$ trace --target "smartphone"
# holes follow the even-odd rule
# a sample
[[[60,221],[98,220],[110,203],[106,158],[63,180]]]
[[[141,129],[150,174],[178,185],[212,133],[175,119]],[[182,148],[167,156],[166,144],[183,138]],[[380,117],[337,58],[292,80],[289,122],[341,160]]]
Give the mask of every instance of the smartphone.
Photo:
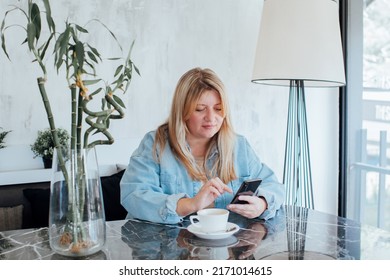
[[[263,179],[253,179],[249,180],[245,180],[241,185],[239,189],[236,193],[234,197],[231,202],[231,204],[244,204],[248,203],[246,201],[242,201],[238,199],[238,196],[243,195],[247,195],[251,196],[254,195],[259,185],[261,184],[262,180]]]

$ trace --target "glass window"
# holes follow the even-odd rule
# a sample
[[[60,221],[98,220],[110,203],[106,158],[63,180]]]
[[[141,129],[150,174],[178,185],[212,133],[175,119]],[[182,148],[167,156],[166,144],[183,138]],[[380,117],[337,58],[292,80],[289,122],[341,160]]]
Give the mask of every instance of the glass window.
[[[390,100],[390,31],[390,19],[389,15],[390,7],[390,0],[349,0],[348,5],[347,61],[347,119],[346,123],[347,135],[347,217],[358,220],[363,223],[381,227],[390,230]]]

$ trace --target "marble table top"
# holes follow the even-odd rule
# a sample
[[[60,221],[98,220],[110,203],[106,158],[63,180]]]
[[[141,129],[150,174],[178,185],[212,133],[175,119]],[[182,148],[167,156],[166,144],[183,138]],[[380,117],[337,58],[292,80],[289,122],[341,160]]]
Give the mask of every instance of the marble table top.
[[[212,240],[199,238],[187,229],[190,224],[187,218],[181,224],[165,225],[136,220],[107,221],[107,238],[104,248],[99,252],[85,259],[105,259],[118,260],[137,259],[144,260],[151,259],[155,260],[198,259],[291,259],[313,259],[317,260],[336,259],[344,259],[348,260],[361,259],[371,260],[380,259],[390,260],[390,232],[374,227],[360,224],[351,220],[304,208],[287,206],[279,210],[276,217],[267,221],[256,219],[246,219],[233,213],[230,214],[229,222],[237,225],[240,229],[232,235],[219,239]],[[47,228],[0,232],[0,260],[66,259],[56,254],[50,249]]]

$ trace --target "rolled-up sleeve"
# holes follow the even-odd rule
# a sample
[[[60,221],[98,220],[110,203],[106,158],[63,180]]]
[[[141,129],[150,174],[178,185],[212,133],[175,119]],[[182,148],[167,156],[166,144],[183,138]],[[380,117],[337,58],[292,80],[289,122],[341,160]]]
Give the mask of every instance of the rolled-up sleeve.
[[[183,218],[176,214],[177,200],[189,196],[185,193],[174,193],[164,188],[161,182],[161,175],[160,166],[153,157],[153,150],[154,137],[152,133],[148,133],[141,142],[139,147],[134,152],[131,157],[127,168],[123,176],[120,184],[121,188],[121,203],[128,213],[128,218],[135,218],[160,223],[167,223],[171,224],[180,222]]]

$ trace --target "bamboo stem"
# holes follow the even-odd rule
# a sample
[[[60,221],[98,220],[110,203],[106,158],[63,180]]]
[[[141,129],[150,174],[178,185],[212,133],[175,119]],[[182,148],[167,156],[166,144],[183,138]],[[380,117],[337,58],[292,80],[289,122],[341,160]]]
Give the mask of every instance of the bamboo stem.
[[[83,101],[83,97],[81,93],[81,90],[79,90],[78,101],[78,108],[77,117],[78,115],[77,124],[77,147],[78,151],[82,146],[81,141],[82,127],[83,109],[82,105]]]
[[[76,115],[77,106],[76,93],[76,89],[77,89],[75,84],[72,84],[71,88],[70,86],[71,92],[71,143],[70,145],[71,149],[75,149],[76,147],[76,143],[77,139],[76,132],[77,127],[76,120],[77,116]]]
[[[54,119],[51,109],[50,103],[46,92],[45,85],[46,80],[41,77],[37,79],[38,85],[43,102],[46,112],[53,139],[55,149],[56,147],[57,149],[60,168],[62,171],[66,182],[69,183],[68,173],[67,172],[62,154],[60,151],[60,143],[58,138],[58,134],[55,126]]]

